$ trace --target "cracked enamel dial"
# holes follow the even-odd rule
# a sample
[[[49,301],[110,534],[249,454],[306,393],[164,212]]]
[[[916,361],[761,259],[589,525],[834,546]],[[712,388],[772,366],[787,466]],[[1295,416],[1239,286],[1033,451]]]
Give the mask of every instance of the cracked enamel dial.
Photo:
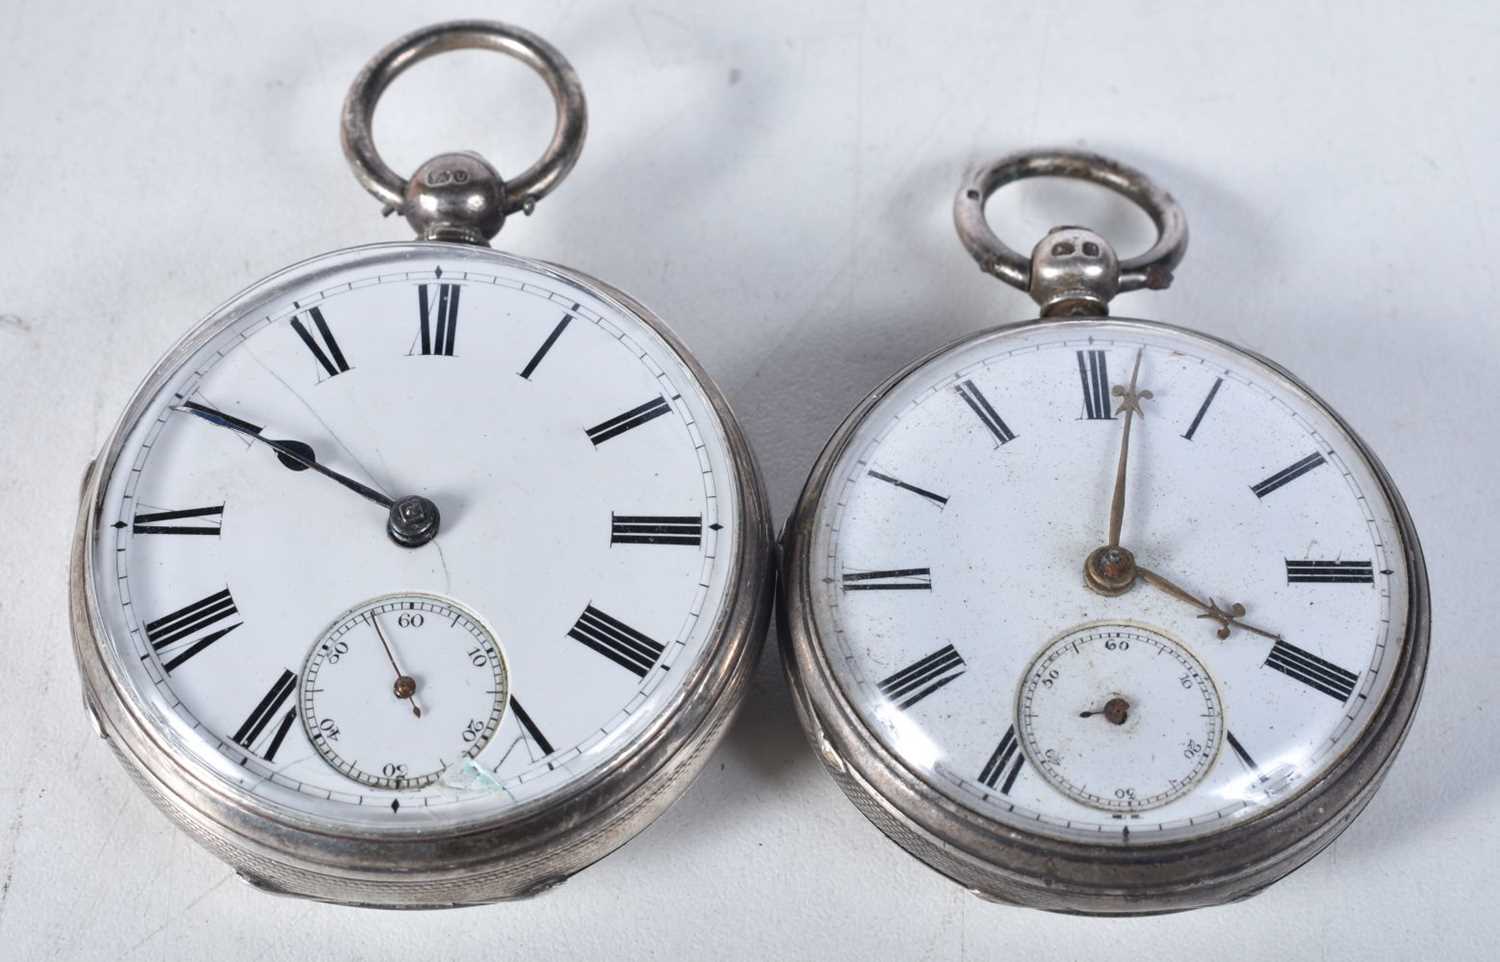
[[[339,616],[313,646],[302,669],[299,696],[301,720],[309,740],[333,769],[362,784],[387,789],[423,788],[454,771],[465,772],[494,736],[509,702],[508,671],[493,632],[475,612],[456,602],[433,595],[402,593],[365,601]]]
[[[90,551],[101,638],[129,695],[162,741],[264,805],[330,826],[462,825],[577,789],[672,718],[686,684],[714,664],[722,615],[735,600],[736,510],[742,482],[714,402],[673,346],[620,298],[573,275],[501,254],[457,245],[395,244],[338,252],[289,269],[245,293],[181,345],[149,385],[106,462]]]
[[[1357,442],[1320,403],[1258,358],[1189,331],[1137,322],[1075,320],[1015,327],[965,341],[903,374],[844,433],[809,528],[810,617],[833,680],[872,737],[909,772],[966,809],[1005,825],[1067,839],[1118,844],[1206,836],[1294,798],[1338,760],[1372,723],[1404,641],[1409,590],[1397,514]],[[1107,544],[1127,408],[1133,408],[1118,551]],[[1123,588],[1113,596],[1094,589],[1083,570],[1102,551]],[[1128,650],[1106,650],[1110,641],[1109,631],[1130,633]]]

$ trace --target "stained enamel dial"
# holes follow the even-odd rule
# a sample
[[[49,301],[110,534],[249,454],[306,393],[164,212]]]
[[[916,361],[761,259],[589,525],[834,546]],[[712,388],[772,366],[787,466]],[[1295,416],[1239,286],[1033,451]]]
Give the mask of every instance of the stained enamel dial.
[[[1328,771],[1373,720],[1403,642],[1409,588],[1395,512],[1358,442],[1322,404],[1270,366],[1221,342],[1162,324],[1081,320],[1018,327],[962,342],[893,382],[845,435],[815,513],[811,549],[813,621],[834,680],[874,738],[910,772],[961,805],[1005,825],[1065,838],[1120,843],[1208,835],[1289,800]],[[1121,407],[1138,359],[1138,408],[1129,445],[1120,543],[1157,582],[1137,577],[1117,596],[1098,593],[1084,578],[1085,559],[1106,543],[1125,420]],[[1109,631],[1133,633],[1128,650],[1108,649]],[[1112,699],[1129,707],[1122,725],[1102,714]],[[1036,671],[1059,672],[1044,688]]]
[[[491,818],[512,806],[573,791],[671,717],[685,684],[716,655],[718,619],[732,601],[739,485],[725,429],[708,394],[676,349],[627,303],[573,275],[491,252],[449,244],[368,247],[317,258],[269,279],[236,299],[179,346],[134,402],[107,460],[92,541],[93,589],[106,649],[128,694],[168,746],[245,793],[329,824],[438,826]],[[387,533],[387,499],[429,498],[442,517],[435,540],[407,548]],[[370,621],[383,627],[404,671],[395,673]],[[314,744],[330,718],[340,739]],[[416,686],[412,698],[395,691],[402,673]]]
[[[1087,806],[1109,811],[1136,812],[1164,805],[1190,791],[1214,763],[1222,740],[1222,707],[1210,674],[1182,643],[1139,625],[1100,623],[1070,631],[1049,644],[1023,674],[1016,708],[1017,732],[1023,753],[1056,789]]]

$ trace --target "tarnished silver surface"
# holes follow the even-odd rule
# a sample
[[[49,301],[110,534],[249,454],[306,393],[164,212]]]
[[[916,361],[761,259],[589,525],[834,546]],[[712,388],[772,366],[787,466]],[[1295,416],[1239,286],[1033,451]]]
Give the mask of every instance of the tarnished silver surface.
[[[1048,235],[1029,259],[1006,245],[991,228],[984,215],[987,198],[1006,184],[1031,177],[1055,177],[1084,180],[1109,188],[1136,203],[1150,216],[1158,231],[1157,241],[1143,254],[1119,260],[1114,291],[1094,284],[1087,287],[1102,308],[1115,293],[1169,287],[1172,271],[1186,253],[1188,230],[1185,214],[1175,200],[1140,171],[1099,154],[1061,149],[1024,151],[1008,155],[967,174],[955,198],[953,216],[960,240],[982,269],[1032,296],[1042,308],[1043,317],[1074,312],[1060,306],[1070,288],[1076,288],[1076,269],[1055,274],[1052,269],[1061,266],[1051,260],[1052,247],[1065,238]],[[1052,233],[1084,231],[1100,242],[1098,235],[1084,229],[1059,227]],[[1104,314],[1100,308],[1084,312]],[[1045,270],[1035,270],[1039,262]]]
[[[474,904],[527,896],[554,886],[632,838],[687,789],[742,699],[757,660],[771,612],[772,540],[766,499],[753,456],[725,400],[699,365],[655,315],[620,291],[581,273],[497,252],[484,255],[581,286],[612,306],[641,318],[672,347],[703,388],[723,426],[738,484],[733,510],[741,535],[730,578],[729,599],[701,657],[659,719],[628,749],[567,792],[521,804],[487,822],[446,831],[330,831],[327,825],[284,810],[227,782],[188,753],[175,749],[130,695],[118,649],[104,638],[90,558],[103,504],[103,489],[127,432],[170,372],[235,318],[237,297],[208,315],[218,323],[200,325],[173,348],[142,385],[112,433],[84,486],[71,560],[70,614],[86,704],[129,772],[154,802],[188,833],[262,889],[327,901],[387,907],[425,907]],[[403,249],[425,256],[445,245],[410,243],[373,245],[347,252],[384,260]],[[309,278],[296,264],[251,289],[260,297]]]
[[[1156,914],[1228,902],[1251,895],[1297,868],[1333,841],[1355,818],[1374,793],[1404,739],[1418,700],[1427,659],[1430,618],[1426,569],[1417,535],[1398,491],[1376,457],[1340,417],[1292,374],[1264,357],[1207,335],[1152,321],[1110,319],[1121,327],[1181,332],[1212,340],[1258,363],[1341,425],[1370,465],[1398,521],[1411,600],[1401,653],[1394,665],[1391,686],[1366,731],[1335,764],[1296,797],[1238,825],[1200,839],[1119,846],[1086,844],[1008,828],[948,799],[878,742],[834,679],[814,615],[812,547],[818,507],[827,494],[832,471],[865,416],[907,377],[941,356],[979,340],[1003,341],[1008,334],[1042,323],[1068,325],[1096,320],[1025,321],[973,334],[914,363],[877,389],[850,414],[821,453],[782,535],[778,613],[783,660],[802,724],[820,758],[854,804],[883,832],[920,860],[985,898],[1062,912],[1107,915]]]
[[[494,21],[470,20],[431,25],[401,37],[376,54],[356,76],[343,104],[340,142],[359,182],[390,211],[400,211],[422,239],[486,243],[500,228],[506,216],[519,210],[527,213],[569,173],[581,151],[587,127],[586,103],[580,81],[568,60],[547,41],[521,28]],[[441,154],[423,164],[408,180],[391,169],[381,157],[373,141],[372,120],[380,95],[397,76],[416,63],[441,53],[461,49],[486,49],[512,56],[533,69],[546,82],[556,104],[556,129],[542,157],[520,174],[506,181],[479,155],[467,152]]]

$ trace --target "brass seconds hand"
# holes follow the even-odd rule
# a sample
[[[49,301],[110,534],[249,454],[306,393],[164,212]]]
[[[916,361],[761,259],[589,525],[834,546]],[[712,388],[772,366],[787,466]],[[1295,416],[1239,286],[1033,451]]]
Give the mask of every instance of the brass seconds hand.
[[[422,715],[422,711],[415,697],[416,687],[415,679],[403,672],[396,659],[393,649],[384,632],[375,613],[371,611],[369,619],[397,676],[393,686],[394,693],[398,699],[410,700],[414,715],[419,719]]]

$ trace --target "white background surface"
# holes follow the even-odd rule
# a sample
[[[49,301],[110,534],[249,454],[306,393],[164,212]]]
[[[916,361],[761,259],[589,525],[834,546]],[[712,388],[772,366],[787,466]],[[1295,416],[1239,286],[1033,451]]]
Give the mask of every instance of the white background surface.
[[[1500,326],[1495,317],[1500,8],[1488,3],[1311,4],[1025,3],[676,3],[261,3],[179,8],[4,0],[0,32],[0,476],[7,535],[0,553],[0,958],[750,958],[1487,958],[1499,936],[1500,656],[1494,625]],[[1121,297],[1116,313],[1161,317],[1230,338],[1284,362],[1345,413],[1381,456],[1405,494],[1426,546],[1435,608],[1427,693],[1403,755],[1365,816],[1313,864],[1248,903],[1153,920],[1060,918],[981,902],[898,851],[849,805],[806,748],[771,648],[748,706],[692,792],[632,844],[554,892],[525,904],[395,915],[276,899],[253,892],[158,814],[86,726],[67,638],[65,573],[78,478],[139,378],[176,337],[217,302],[280,265],[326,249],[407,235],[356,186],[340,158],[336,126],[343,89],[366,57],[401,32],[436,19],[480,15],[509,19],[549,37],[575,63],[590,98],[590,135],[580,166],[533,218],[508,225],[500,246],[579,267],[630,290],[668,319],[726,391],[759,454],[780,519],[819,449],[845,412],[891,370],[962,333],[1033,313],[1024,297],[979,274],[949,227],[950,198],[966,165],[1023,146],[1073,143],[1115,154],[1155,175],[1188,209],[1193,245],[1170,292]],[[551,130],[546,93],[520,65],[466,53],[418,67],[390,91],[376,134],[398,170],[442,149],[474,147],[510,173],[529,163]],[[1053,222],[1084,221],[1112,232],[1127,253],[1149,239],[1140,221],[1094,193],[1038,188],[991,206],[1006,237],[1026,249]]]

